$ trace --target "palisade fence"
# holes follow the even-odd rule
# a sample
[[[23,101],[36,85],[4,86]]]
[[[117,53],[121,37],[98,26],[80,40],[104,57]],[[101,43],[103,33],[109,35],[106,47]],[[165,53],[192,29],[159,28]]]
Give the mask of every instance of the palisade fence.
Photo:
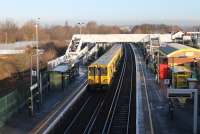
[[[17,84],[16,89],[10,90],[12,91],[3,96],[0,96],[0,127],[4,125],[7,120],[15,113],[18,112],[19,109],[25,107],[27,103],[28,97],[30,93],[29,86],[30,88],[30,82],[25,80],[26,79],[23,79],[19,81],[21,82],[17,82]],[[47,73],[49,72],[46,72],[42,74],[42,75],[44,79],[43,82],[44,83],[48,82],[47,81],[47,78],[44,78],[48,76]]]
[[[2,126],[6,120],[10,118],[11,117],[13,113],[17,112],[17,111],[20,107],[25,101],[25,97],[26,99],[27,97],[25,90],[23,91],[22,92],[17,89],[14,90],[5,96],[1,97],[0,100],[0,126]]]

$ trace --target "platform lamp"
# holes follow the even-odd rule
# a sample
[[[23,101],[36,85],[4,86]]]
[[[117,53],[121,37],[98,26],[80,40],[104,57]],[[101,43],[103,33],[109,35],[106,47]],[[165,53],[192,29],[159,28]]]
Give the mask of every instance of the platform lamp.
[[[41,79],[40,71],[39,62],[39,54],[40,56],[39,49],[39,26],[40,20],[39,16],[36,20],[35,29],[35,34],[36,38],[35,36],[36,44],[36,49],[37,49],[36,53],[37,57],[37,80],[38,90],[36,94],[37,94],[37,100],[36,100],[38,105],[36,106],[38,106],[38,110],[40,109],[39,107],[39,103],[42,104],[42,94]]]
[[[35,37],[36,42],[36,46],[37,52],[36,50],[37,60],[37,82],[39,86],[39,35],[38,31],[39,23],[40,18],[37,18],[35,27],[35,31],[36,39]]]
[[[79,25],[79,30],[80,36],[82,33],[82,25],[85,25],[83,24],[85,23],[81,22],[76,23]]]

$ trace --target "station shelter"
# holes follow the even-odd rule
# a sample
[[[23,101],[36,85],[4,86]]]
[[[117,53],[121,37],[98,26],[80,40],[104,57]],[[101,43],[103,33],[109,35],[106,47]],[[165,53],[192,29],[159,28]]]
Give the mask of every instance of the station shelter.
[[[196,81],[199,79],[197,73],[200,68],[198,70],[198,63],[200,60],[200,50],[195,48],[176,43],[165,43],[167,44],[162,44],[159,49],[159,73],[161,81],[166,79],[170,79],[171,80],[170,84],[172,84],[177,88],[187,88],[186,84],[185,84],[187,80]],[[162,70],[164,70],[163,67],[165,67],[165,71]]]
[[[63,63],[57,66],[51,70],[49,71],[50,77],[50,88],[57,89],[62,89],[64,90],[67,86],[67,85],[70,81],[75,76],[79,74],[79,62],[76,62],[72,64],[67,63]]]

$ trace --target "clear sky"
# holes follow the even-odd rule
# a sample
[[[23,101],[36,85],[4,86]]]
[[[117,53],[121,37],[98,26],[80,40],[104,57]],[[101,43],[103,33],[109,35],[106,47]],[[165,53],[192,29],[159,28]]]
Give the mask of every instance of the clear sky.
[[[7,18],[13,18],[16,22],[21,23],[30,19],[34,19],[40,17],[42,22],[51,24],[54,23],[64,23],[66,19],[69,23],[74,24],[79,21],[87,21],[94,20],[100,23],[115,24],[121,24],[119,25],[127,24],[150,23],[169,23],[190,24],[194,24],[200,23],[200,0],[0,0],[0,20],[4,20]]]

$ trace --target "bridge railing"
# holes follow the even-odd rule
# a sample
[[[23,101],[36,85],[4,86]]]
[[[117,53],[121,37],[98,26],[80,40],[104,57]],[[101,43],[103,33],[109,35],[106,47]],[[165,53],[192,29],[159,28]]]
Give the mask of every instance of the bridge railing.
[[[64,55],[48,62],[47,64],[48,70],[50,70],[57,66],[58,65],[62,63],[63,63],[67,62],[67,58],[66,55]]]

